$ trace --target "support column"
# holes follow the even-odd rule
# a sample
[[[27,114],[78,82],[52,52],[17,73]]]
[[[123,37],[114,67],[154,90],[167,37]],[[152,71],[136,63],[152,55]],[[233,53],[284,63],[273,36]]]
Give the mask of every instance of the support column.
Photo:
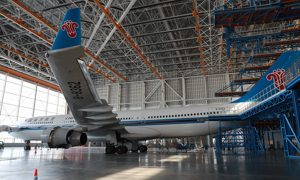
[[[119,84],[117,84],[117,104],[116,105],[117,111],[120,111],[121,109],[121,85]]]
[[[35,92],[34,101],[32,115],[33,118],[35,114],[34,115],[36,104],[37,92],[37,88],[38,86],[39,85],[35,84]],[[69,109],[67,105],[67,113],[69,113]]]
[[[166,104],[165,99],[165,81],[163,80],[161,80],[161,98],[162,96],[161,103],[161,107],[164,108],[165,108]]]
[[[141,82],[141,103],[140,101],[141,105],[141,109],[145,109],[146,108],[145,97],[146,99],[145,92],[145,82]]]
[[[3,74],[5,75],[3,89],[1,96],[1,101],[2,99],[0,106],[0,114],[2,114],[2,110],[3,104],[4,100],[3,102],[4,99],[5,91],[7,80],[7,74]]]
[[[184,77],[180,78],[182,79],[182,105],[185,106],[186,106],[186,91],[185,78]]]
[[[204,87],[205,91],[206,101],[205,99],[206,104],[208,104],[208,100],[209,96],[208,91],[208,87],[207,76],[203,76],[204,80],[205,89]]]
[[[107,103],[110,104],[110,85],[107,85],[106,88],[107,93],[106,96]]]
[[[214,146],[213,143],[213,137],[211,135],[207,135],[207,143],[208,147],[213,147]]]

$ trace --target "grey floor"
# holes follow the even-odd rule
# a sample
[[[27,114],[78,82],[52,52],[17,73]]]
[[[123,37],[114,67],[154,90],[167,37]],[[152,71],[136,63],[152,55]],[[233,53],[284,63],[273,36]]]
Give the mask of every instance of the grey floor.
[[[22,148],[6,148],[0,151],[0,180],[33,180],[34,167],[38,169],[38,180],[52,180],[69,179],[67,180],[88,179],[94,180],[103,179],[133,180],[152,179],[169,179],[173,180],[182,179],[186,180],[193,179],[201,179],[205,180],[216,179],[229,180],[238,179],[249,180],[270,179],[274,180],[279,179],[285,179],[290,180],[295,179],[300,180],[300,160],[288,160],[284,158],[282,152],[269,152],[256,157],[234,156],[230,156],[216,157],[212,149],[207,152],[184,152],[180,153],[172,152],[161,152],[151,151],[145,154],[140,154],[130,153],[126,155],[107,155],[103,153],[103,148],[72,148],[67,150],[51,149],[53,150],[39,149],[36,154],[33,149],[29,152],[25,152]]]

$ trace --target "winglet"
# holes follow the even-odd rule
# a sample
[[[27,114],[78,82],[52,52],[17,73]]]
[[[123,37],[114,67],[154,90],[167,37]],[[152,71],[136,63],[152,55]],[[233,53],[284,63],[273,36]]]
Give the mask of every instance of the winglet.
[[[79,8],[76,8],[68,10],[59,28],[59,30],[56,38],[52,47],[52,51],[53,50],[61,49],[74,46],[81,45],[81,34],[80,15],[80,10]]]

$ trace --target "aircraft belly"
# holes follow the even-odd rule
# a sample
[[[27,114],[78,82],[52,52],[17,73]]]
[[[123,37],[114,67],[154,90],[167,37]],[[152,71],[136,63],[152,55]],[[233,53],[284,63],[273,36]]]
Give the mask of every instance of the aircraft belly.
[[[123,136],[124,138],[133,139],[156,138],[160,137],[161,136],[160,131],[151,127],[145,126],[128,126],[124,128],[129,132],[129,133]]]
[[[212,122],[205,121],[207,122],[201,123],[179,124],[161,125],[129,126],[125,127],[125,128],[129,133],[128,138],[132,137],[133,138],[141,138],[141,139],[165,137],[169,138],[174,137],[185,137],[198,136],[212,134],[216,133],[219,127],[220,123],[216,121],[210,121]],[[233,122],[222,122],[222,125],[226,125],[227,126],[233,124]]]
[[[150,138],[169,137],[178,137],[195,136],[199,135],[201,131],[201,126],[198,124],[190,124],[176,125],[172,124],[170,125],[163,125],[135,126],[131,126],[124,128],[129,132],[130,136],[130,137],[143,138]],[[201,132],[205,134],[207,131],[204,127],[203,129],[205,132]]]
[[[41,140],[41,137],[43,130],[28,130],[24,131],[21,131],[8,133],[11,135],[16,138],[27,140]]]

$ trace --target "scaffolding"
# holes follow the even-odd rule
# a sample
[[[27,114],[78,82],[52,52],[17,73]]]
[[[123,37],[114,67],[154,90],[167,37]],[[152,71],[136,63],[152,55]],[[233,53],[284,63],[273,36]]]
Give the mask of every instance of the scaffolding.
[[[254,154],[258,154],[258,153],[263,151],[264,149],[257,131],[255,127],[248,125],[246,126],[230,126],[228,127],[224,126],[224,127],[220,126],[218,132],[216,136],[216,153],[219,155],[237,155]]]
[[[222,1],[216,5],[215,12],[215,26],[242,26],[254,24],[258,24],[274,22],[298,19],[300,18],[300,11],[298,7],[300,5],[298,0],[246,0],[248,1],[242,0],[230,0]]]

